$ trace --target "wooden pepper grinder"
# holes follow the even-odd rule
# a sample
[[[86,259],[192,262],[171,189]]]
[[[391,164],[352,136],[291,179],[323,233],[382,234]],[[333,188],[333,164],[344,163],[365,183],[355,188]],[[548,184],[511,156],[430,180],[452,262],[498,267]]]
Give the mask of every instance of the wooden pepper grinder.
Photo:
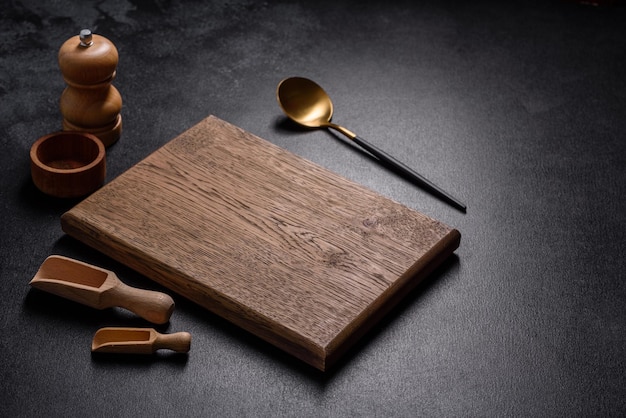
[[[120,113],[122,106],[122,99],[118,90],[111,84],[116,74],[116,69],[118,62],[118,52],[114,44],[105,37],[94,34],[88,29],[82,29],[80,34],[69,39],[61,46],[58,55],[59,66],[67,86],[60,97],[60,108],[63,119],[63,129],[67,131],[80,131],[90,133],[98,137],[107,148],[120,138],[122,127],[122,119]]]

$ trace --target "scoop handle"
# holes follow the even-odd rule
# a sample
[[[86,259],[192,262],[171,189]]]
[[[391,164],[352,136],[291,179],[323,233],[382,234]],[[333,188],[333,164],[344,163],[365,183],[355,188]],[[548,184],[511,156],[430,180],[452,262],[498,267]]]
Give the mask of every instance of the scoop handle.
[[[185,353],[189,352],[191,343],[191,334],[187,332],[179,332],[171,334],[163,334],[157,333],[155,343],[154,341],[153,350],[164,349],[169,349],[179,353]]]
[[[108,305],[122,307],[155,324],[164,324],[168,322],[175,306],[174,300],[167,294],[160,292],[135,288],[121,282],[107,291],[103,296],[107,298]]]
[[[424,177],[393,157],[356,135],[352,139],[355,143],[379,159],[393,168],[416,185],[426,188],[431,192],[454,206],[461,211],[465,212],[467,208],[465,204],[461,202]]]

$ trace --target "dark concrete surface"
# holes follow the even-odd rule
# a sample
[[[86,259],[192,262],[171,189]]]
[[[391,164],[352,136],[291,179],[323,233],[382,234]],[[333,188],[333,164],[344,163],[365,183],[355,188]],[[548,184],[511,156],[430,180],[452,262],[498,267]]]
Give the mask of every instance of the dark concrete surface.
[[[0,196],[1,207],[0,342],[1,416],[618,416],[626,414],[626,261],[626,11],[621,4],[597,7],[569,1],[397,1],[389,2],[333,1],[270,2],[244,1],[3,1],[0,10]],[[158,355],[150,358],[92,357],[91,337],[102,326],[146,326],[144,322],[121,310],[96,311],[29,288],[28,283],[46,256],[56,253],[81,259],[115,271],[130,285],[162,290],[156,284],[62,234],[58,217],[76,202],[44,197],[31,182],[28,152],[36,138],[61,128],[58,101],[64,85],[55,59],[59,46],[84,27],[113,40],[121,55],[115,85],[123,96],[124,133],[119,142],[107,150],[107,182],[210,113],[460,230],[464,238],[456,255],[411,294],[332,371],[323,375],[178,296],[172,321],[161,332],[189,331],[194,336],[189,356]],[[285,121],[275,100],[275,87],[282,78],[296,75],[310,77],[326,88],[335,103],[335,120],[398,158],[469,204],[466,215],[394,175],[337,135],[324,131],[300,131]]]

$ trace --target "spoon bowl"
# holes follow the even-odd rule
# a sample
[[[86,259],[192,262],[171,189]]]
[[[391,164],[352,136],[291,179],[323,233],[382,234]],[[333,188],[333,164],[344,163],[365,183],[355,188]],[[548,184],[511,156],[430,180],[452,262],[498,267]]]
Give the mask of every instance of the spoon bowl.
[[[314,81],[301,77],[291,77],[283,80],[278,84],[276,94],[279,105],[288,118],[301,125],[310,128],[331,128],[341,133],[353,141],[362,148],[415,184],[425,188],[462,211],[466,212],[466,205],[443,190],[424,177],[393,157],[369,143],[344,127],[331,122],[333,114],[333,106],[329,95]]]
[[[278,86],[277,93],[278,101],[284,113],[291,119],[301,125],[312,128],[316,128],[328,126],[333,114],[333,106],[329,96],[319,85],[309,79],[298,77],[294,77],[283,80]]]

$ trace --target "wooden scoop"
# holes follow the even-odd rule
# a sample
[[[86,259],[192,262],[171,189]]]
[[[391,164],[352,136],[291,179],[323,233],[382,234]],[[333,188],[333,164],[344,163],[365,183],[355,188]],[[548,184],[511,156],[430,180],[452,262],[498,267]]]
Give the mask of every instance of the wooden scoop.
[[[175,304],[172,298],[166,294],[159,292],[135,288],[122,283],[113,272],[95,266],[62,256],[52,255],[45,260],[30,283],[33,287],[97,309],[104,309],[112,307],[121,307],[131,311],[152,323],[161,324],[167,323],[174,309]]]
[[[188,332],[179,332],[171,334],[161,334],[154,329],[148,328],[107,327],[99,329],[94,336],[91,348],[92,352],[107,353],[150,354],[154,353],[159,349],[169,349],[181,353],[186,353],[190,350],[191,336]]]

